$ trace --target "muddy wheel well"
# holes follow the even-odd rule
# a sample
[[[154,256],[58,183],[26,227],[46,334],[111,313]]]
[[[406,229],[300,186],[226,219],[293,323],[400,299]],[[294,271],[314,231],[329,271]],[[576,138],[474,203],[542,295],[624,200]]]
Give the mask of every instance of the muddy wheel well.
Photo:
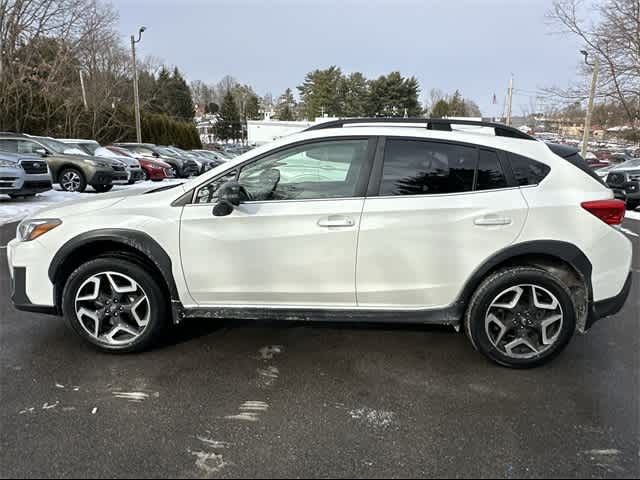
[[[78,267],[90,260],[102,257],[118,258],[130,261],[142,267],[159,280],[160,287],[166,294],[166,298],[170,299],[170,291],[162,273],[155,263],[143,253],[132,246],[114,241],[106,240],[91,242],[78,247],[70,253],[62,264],[58,266],[53,279],[54,285],[54,299],[57,310],[61,315],[62,296],[64,288],[69,277]]]
[[[584,331],[588,315],[588,310],[590,298],[590,293],[587,285],[587,280],[581,272],[569,263],[552,255],[534,254],[513,257],[500,264],[493,267],[487,276],[503,268],[519,266],[527,266],[541,268],[556,276],[567,285],[571,293],[576,308],[577,320],[577,327],[579,331]]]

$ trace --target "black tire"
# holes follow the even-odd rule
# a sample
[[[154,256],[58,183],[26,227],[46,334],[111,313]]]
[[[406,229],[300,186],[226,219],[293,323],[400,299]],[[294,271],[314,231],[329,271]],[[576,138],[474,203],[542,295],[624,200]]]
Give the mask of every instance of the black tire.
[[[64,168],[60,173],[58,177],[58,182],[60,186],[64,191],[81,193],[85,191],[87,187],[87,182],[84,174],[79,170],[75,168]],[[67,176],[70,176],[77,179],[77,186],[72,188],[71,188],[66,180]]]
[[[130,185],[134,185],[136,182],[137,181],[132,179],[128,181],[127,184]]]
[[[640,204],[640,200],[627,200],[627,210],[633,211],[637,209]]]
[[[576,327],[576,309],[569,288],[562,280],[545,270],[533,267],[511,267],[496,272],[483,281],[473,296],[468,306],[465,318],[465,331],[475,349],[492,361],[502,366],[517,369],[524,369],[537,367],[549,362],[559,355],[568,345],[574,335]],[[510,288],[525,284],[538,286],[553,294],[558,301],[563,314],[562,326],[557,334],[557,340],[544,352],[531,358],[523,359],[510,356],[503,352],[495,346],[489,337],[485,324],[485,320],[492,304],[501,294]]]
[[[149,181],[150,179],[149,173],[145,170],[143,168],[143,180],[145,181]]]
[[[167,301],[167,296],[161,287],[148,271],[139,265],[128,260],[113,256],[103,256],[82,265],[71,274],[63,290],[62,301],[62,310],[65,318],[76,333],[93,347],[103,352],[116,353],[130,353],[143,351],[152,347],[158,342],[169,321],[170,315],[170,307]],[[75,310],[75,298],[83,284],[93,276],[105,272],[112,272],[130,277],[142,288],[148,299],[150,308],[148,324],[135,340],[125,344],[116,346],[103,342],[92,336],[82,327]]]
[[[101,193],[105,193],[110,191],[113,189],[113,185],[92,185],[92,186],[96,192]]]

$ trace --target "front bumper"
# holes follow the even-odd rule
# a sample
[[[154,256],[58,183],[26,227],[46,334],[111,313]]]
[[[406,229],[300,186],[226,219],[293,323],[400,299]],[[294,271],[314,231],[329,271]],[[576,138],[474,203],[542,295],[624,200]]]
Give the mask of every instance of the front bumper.
[[[90,185],[109,185],[113,184],[114,180],[114,174],[115,172],[111,169],[97,169],[90,178],[89,177],[87,183]]]
[[[43,247],[36,240],[24,243],[13,240],[7,245],[7,256],[9,268],[11,288],[11,299],[16,309],[31,312],[51,314],[57,314],[58,312],[55,306],[53,291],[53,286],[48,278],[47,268],[42,260]],[[31,265],[28,269],[26,264]]]
[[[22,190],[25,178],[25,174],[23,170],[19,168],[4,167],[0,167],[0,194],[13,194]]]
[[[634,181],[630,182],[627,182],[621,185],[608,185],[613,191],[616,198],[622,200],[640,200],[640,182]]]
[[[633,281],[633,272],[629,272],[628,277],[621,292],[614,297],[602,301],[594,302],[590,305],[586,326],[586,330],[588,330],[599,320],[615,315],[621,311],[625,304],[630,294]]]

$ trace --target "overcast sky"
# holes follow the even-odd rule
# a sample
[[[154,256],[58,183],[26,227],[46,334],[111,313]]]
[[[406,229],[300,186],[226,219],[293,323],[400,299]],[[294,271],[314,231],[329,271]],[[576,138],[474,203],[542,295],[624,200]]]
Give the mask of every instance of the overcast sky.
[[[514,73],[517,92],[514,101],[514,115],[530,104],[529,94],[544,86],[565,85],[575,79],[581,57],[577,51],[582,47],[575,38],[551,34],[558,28],[548,24],[545,14],[551,6],[551,0],[221,0],[112,0],[120,15],[120,30],[126,38],[141,25],[149,27],[138,49],[142,56],[151,55],[180,68],[190,81],[196,79],[214,83],[227,74],[253,86],[259,95],[270,92],[277,96],[287,87],[296,88],[308,71],[336,64],[345,72],[360,71],[370,78],[396,70],[419,79],[424,100],[431,88],[439,88],[449,92],[459,88],[464,96],[475,100],[487,117],[501,113],[510,74]],[[500,105],[491,105],[494,92]]]

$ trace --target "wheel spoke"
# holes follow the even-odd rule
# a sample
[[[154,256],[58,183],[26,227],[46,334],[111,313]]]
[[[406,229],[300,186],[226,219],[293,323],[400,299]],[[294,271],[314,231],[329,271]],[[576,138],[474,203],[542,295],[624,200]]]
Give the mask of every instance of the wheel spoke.
[[[100,294],[101,281],[99,277],[93,277],[86,285],[87,287],[92,284],[93,291],[86,295],[77,298],[77,301],[97,300]]]
[[[559,302],[555,296],[550,297],[551,301],[550,303],[546,303],[540,300],[540,299],[538,294],[539,290],[536,286],[532,286],[532,293],[533,303],[536,308],[550,310],[554,310],[558,308]]]
[[[505,303],[501,303],[497,301],[492,305],[492,307],[512,310],[518,305],[522,297],[524,292],[523,288],[518,286],[508,290],[499,296],[497,300],[507,295],[514,294],[513,299]]]
[[[495,345],[499,345],[508,330],[507,326],[494,315],[490,314],[486,321],[490,323],[496,325],[499,329],[498,334],[494,340]]]
[[[82,320],[83,317],[87,317],[94,321],[94,328],[92,332],[90,332],[94,337],[98,337],[99,332],[101,324],[99,315],[97,311],[92,311],[85,308],[80,308],[77,313],[78,317],[84,326],[86,324]]]
[[[559,328],[557,333],[550,337],[548,333],[549,327],[550,327],[563,319],[562,315],[555,315],[542,321],[540,326],[542,337],[542,341],[543,345],[549,345],[555,342],[561,331]]]
[[[518,338],[513,341],[505,345],[505,349],[507,353],[513,356],[517,356],[518,354],[514,352],[514,349],[521,346],[525,346],[531,350],[535,354],[539,354],[538,350],[534,347],[529,339],[525,338]]]
[[[117,284],[112,273],[107,273],[106,275],[108,279],[112,289],[114,293],[122,294],[129,293],[133,293],[137,291],[138,287],[136,283],[132,280],[125,277],[120,276],[120,278],[125,278],[131,283],[127,286],[121,286]]]
[[[142,296],[134,302],[130,308],[130,313],[132,317],[140,327],[144,327],[148,324],[149,316],[149,312],[148,307],[145,313],[144,318],[140,317],[137,311],[147,300],[146,296]]]

